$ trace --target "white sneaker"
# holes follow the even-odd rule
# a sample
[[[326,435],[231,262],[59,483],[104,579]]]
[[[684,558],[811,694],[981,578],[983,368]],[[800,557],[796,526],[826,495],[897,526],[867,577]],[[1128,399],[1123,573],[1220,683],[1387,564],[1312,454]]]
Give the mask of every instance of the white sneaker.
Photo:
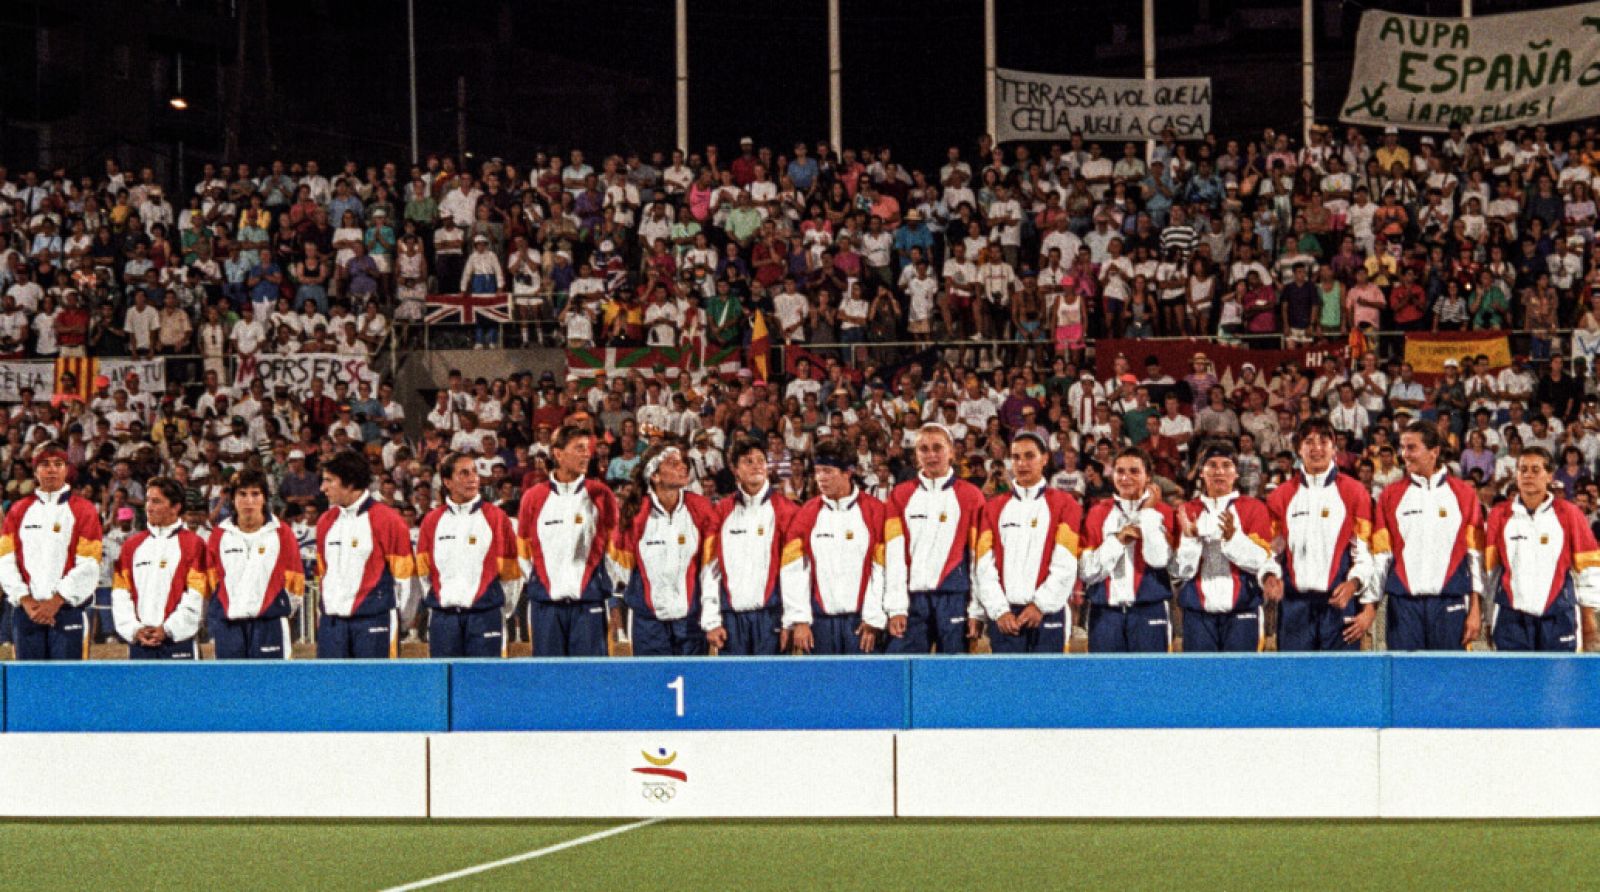
[[[975,333],[968,339],[974,342],[978,342],[983,340],[983,335],[980,333]]]

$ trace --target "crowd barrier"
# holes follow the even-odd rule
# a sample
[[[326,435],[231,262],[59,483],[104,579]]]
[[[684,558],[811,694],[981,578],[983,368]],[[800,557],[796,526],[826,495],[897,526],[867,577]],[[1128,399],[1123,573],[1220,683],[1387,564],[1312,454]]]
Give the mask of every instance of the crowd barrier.
[[[1600,742],[1600,661],[1574,656],[1360,654],[1307,656],[1155,656],[347,662],[248,664],[10,664],[0,668],[0,815],[36,817],[942,817],[1600,817],[1600,778],[1582,769]]]

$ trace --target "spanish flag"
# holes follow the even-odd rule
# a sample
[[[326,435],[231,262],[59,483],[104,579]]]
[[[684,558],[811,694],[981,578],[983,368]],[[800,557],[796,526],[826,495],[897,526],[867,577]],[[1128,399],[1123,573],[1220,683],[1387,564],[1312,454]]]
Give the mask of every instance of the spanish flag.
[[[764,313],[758,310],[754,315],[752,322],[751,338],[749,350],[750,363],[757,381],[769,382],[770,337]]]

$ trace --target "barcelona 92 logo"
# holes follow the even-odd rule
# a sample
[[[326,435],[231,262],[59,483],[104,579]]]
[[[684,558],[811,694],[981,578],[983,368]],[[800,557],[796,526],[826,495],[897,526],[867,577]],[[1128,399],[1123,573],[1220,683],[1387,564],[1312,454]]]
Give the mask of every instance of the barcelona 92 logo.
[[[669,752],[664,748],[658,748],[654,754],[642,750],[640,754],[649,765],[632,768],[632,772],[646,776],[642,783],[641,795],[647,800],[663,803],[670,801],[675,797],[677,783],[687,783],[687,773],[679,769],[671,767],[678,757],[677,752]]]

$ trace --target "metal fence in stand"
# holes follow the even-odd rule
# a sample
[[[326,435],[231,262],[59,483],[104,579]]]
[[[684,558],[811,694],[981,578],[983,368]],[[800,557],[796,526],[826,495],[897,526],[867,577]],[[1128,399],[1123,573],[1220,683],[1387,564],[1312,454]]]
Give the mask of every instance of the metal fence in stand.
[[[836,360],[843,366],[859,366],[865,363],[881,366],[902,363],[924,352],[936,351],[949,361],[967,363],[981,359],[986,353],[994,362],[1012,365],[1036,351],[1046,363],[1061,355],[1052,340],[983,339],[979,340],[882,341],[878,340],[850,343],[773,343],[774,369],[788,369],[790,350],[802,356]],[[1224,336],[1154,336],[1135,339],[1148,343],[1207,342],[1239,348],[1278,352],[1293,347],[1282,333]],[[1512,355],[1528,355],[1536,336],[1547,341],[1550,356],[1571,357],[1570,338],[1576,329],[1566,328],[1541,333],[1526,329],[1482,331],[1483,338],[1506,337]],[[1380,357],[1403,358],[1405,338],[1427,332],[1369,331],[1368,340]],[[1349,346],[1348,333],[1309,341],[1307,345],[1339,353]],[[1094,365],[1096,339],[1086,339],[1085,363]],[[1534,356],[1532,364],[1541,365],[1547,360]],[[1125,345],[1128,339],[1114,339]]]

